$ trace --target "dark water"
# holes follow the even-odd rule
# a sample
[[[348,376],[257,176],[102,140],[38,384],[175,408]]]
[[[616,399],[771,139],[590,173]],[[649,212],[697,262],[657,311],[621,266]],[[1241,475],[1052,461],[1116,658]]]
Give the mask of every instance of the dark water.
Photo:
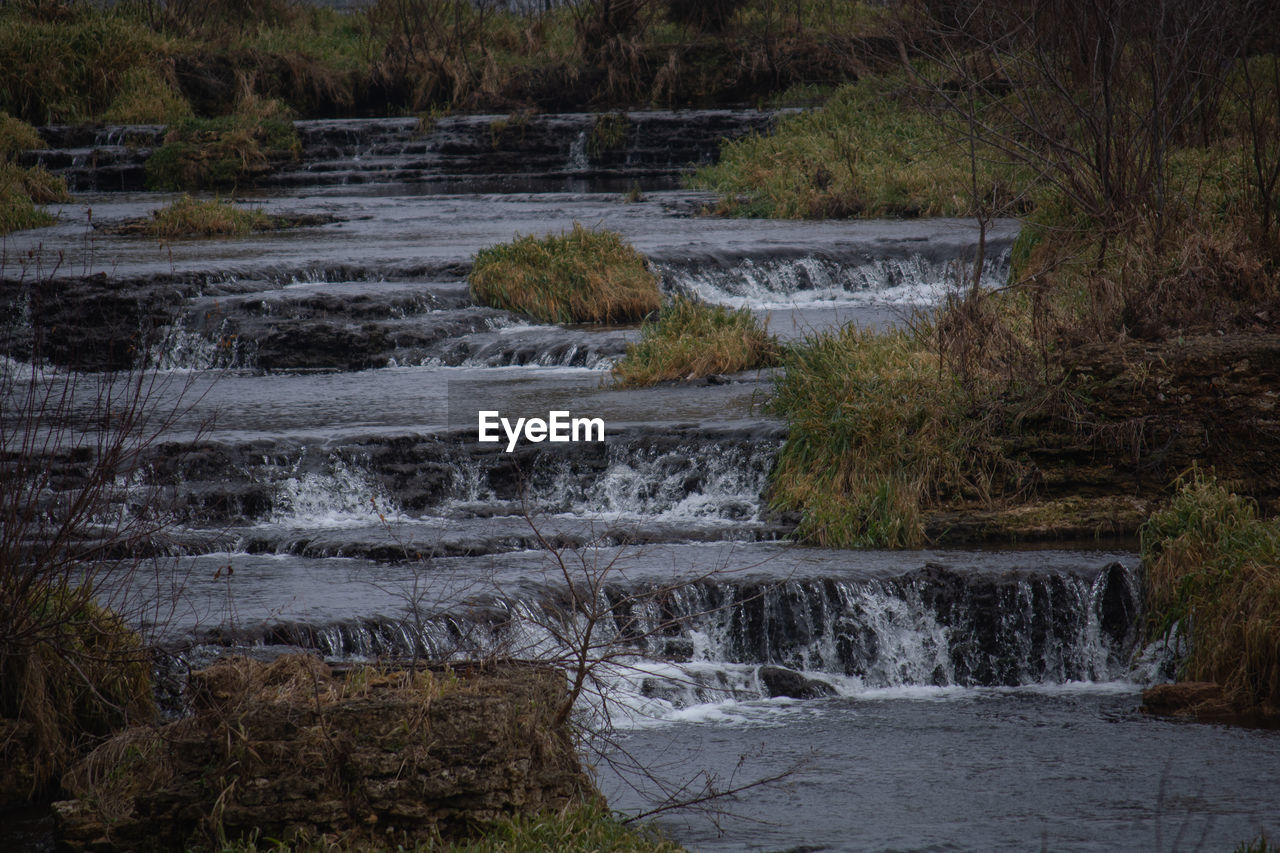
[[[472,303],[464,280],[473,253],[496,242],[583,225],[617,229],[652,258],[665,291],[755,310],[785,339],[845,324],[896,325],[947,295],[973,251],[977,229],[962,220],[785,223],[697,217],[712,197],[674,188],[683,164],[715,155],[715,146],[674,154],[643,140],[606,162],[591,162],[579,139],[585,117],[547,117],[526,170],[492,146],[486,117],[461,119],[441,131],[467,156],[445,162],[408,121],[315,124],[307,130],[310,156],[249,201],[269,212],[329,214],[333,224],[235,239],[157,242],[93,228],[144,215],[171,197],[146,193],[82,193],[55,227],[10,236],[1,268],[11,342],[55,322],[32,311],[22,288],[97,272],[152,300],[118,331],[152,335],[157,399],[185,405],[163,439],[198,442],[183,454],[163,448],[144,470],[176,520],[154,573],[104,592],[155,639],[197,663],[226,652],[312,648],[334,659],[498,653],[548,657],[562,652],[547,628],[581,623],[564,605],[566,580],[547,543],[569,557],[575,583],[604,571],[605,640],[626,652],[601,681],[620,745],[670,781],[703,771],[743,781],[803,763],[783,784],[743,793],[721,825],[666,815],[659,822],[691,849],[984,850],[1224,850],[1274,824],[1279,798],[1276,733],[1167,723],[1137,715],[1139,684],[1162,675],[1160,655],[1139,656],[1140,576],[1133,553],[1122,550],[839,552],[786,544],[794,520],[771,512],[763,495],[784,428],[763,407],[774,381],[770,371],[628,392],[609,388],[608,368],[638,336],[635,328],[552,327]],[[604,442],[522,446],[513,453],[474,441],[477,411],[489,407],[528,414],[559,408],[605,420]],[[36,381],[77,387],[76,430],[96,429],[91,399],[104,377],[44,367]],[[69,290],[87,335],[111,332],[96,325],[106,291]],[[600,763],[601,782],[614,806],[634,812],[650,807]],[[987,283],[1001,281],[1015,222],[993,230]],[[770,666],[826,697],[800,700],[778,696]],[[123,483],[114,512],[138,513],[154,491]],[[0,361],[7,377],[29,377],[29,365]],[[631,203],[618,192],[639,181],[645,200]],[[82,168],[81,149],[67,149],[67,168]],[[94,144],[125,148],[121,130]],[[715,117],[741,129],[759,118]],[[654,114],[653,129],[683,119]]]

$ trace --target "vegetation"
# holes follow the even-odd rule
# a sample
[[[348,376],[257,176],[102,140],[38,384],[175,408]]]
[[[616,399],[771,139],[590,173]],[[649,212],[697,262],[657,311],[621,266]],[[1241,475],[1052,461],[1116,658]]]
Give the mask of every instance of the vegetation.
[[[647,322],[642,326],[640,342],[628,345],[625,357],[613,367],[612,375],[620,386],[647,386],[668,380],[688,380],[705,376],[773,366],[779,360],[780,346],[748,308],[734,310],[679,297],[662,309],[656,322]]]
[[[530,107],[557,110],[648,104],[695,105],[763,97],[799,83],[834,84],[878,57],[865,38],[886,35],[890,19],[877,4],[857,2],[742,0],[696,3],[679,0],[576,0],[527,15],[504,10],[497,3],[466,0],[382,0],[351,14],[279,0],[250,4],[232,0],[100,4],[74,0],[68,3],[13,2],[0,6],[0,108],[36,124],[114,120],[174,121],[190,110],[205,118],[229,114],[244,93],[280,100],[301,117],[414,114],[433,108],[506,112]]]
[[[240,113],[215,119],[185,119],[173,125],[164,138],[164,144],[153,153],[146,163],[147,182],[153,189],[188,190],[215,187],[234,187],[241,182],[268,172],[278,163],[299,156],[300,144],[292,123],[285,118],[277,101],[264,104],[243,104]]]
[[[778,218],[823,218],[901,216],[960,216],[974,212],[968,156],[965,144],[938,114],[922,105],[919,90],[904,73],[862,79],[839,88],[821,109],[804,112],[780,121],[774,134],[753,136],[726,144],[718,163],[700,169],[692,180],[693,185],[720,193],[722,213]],[[1010,208],[1021,192],[1017,169],[993,161],[989,155],[978,161],[977,179],[987,193],[986,203]]]
[[[807,217],[949,214],[974,216],[983,237],[994,216],[1026,215],[1008,285],[995,293],[980,290],[983,249],[949,301],[936,314],[886,336],[850,330],[817,337],[788,355],[774,410],[788,419],[790,436],[774,474],[773,499],[779,508],[802,512],[800,535],[822,543],[903,546],[924,542],[926,520],[960,508],[1062,507],[1056,460],[1087,448],[1094,463],[1148,470],[1151,448],[1170,442],[1153,431],[1155,399],[1135,408],[1116,395],[1152,395],[1174,378],[1157,348],[1130,360],[1104,382],[1091,372],[1102,346],[1117,352],[1136,338],[1161,348],[1194,335],[1248,334],[1280,330],[1280,57],[1274,54],[1275,13],[1265,4],[1246,3],[1229,19],[1188,0],[1160,0],[1158,19],[1180,22],[1173,30],[1152,28],[1150,10],[1058,3],[975,2],[912,5],[899,24],[906,48],[897,74],[867,75],[837,91],[824,108],[780,122],[775,134],[728,143],[719,164],[699,171],[694,183],[721,193],[721,210],[746,216]],[[1195,410],[1182,413],[1214,429],[1218,412]]]
[[[587,322],[627,322],[639,320],[660,307],[657,276],[649,269],[646,259],[615,232],[589,230],[576,223],[570,232],[542,237],[525,236],[478,252],[469,279],[472,297],[485,304],[530,315],[543,322],[564,323]]]
[[[19,152],[42,147],[40,137],[30,125],[0,111],[0,236],[12,231],[49,225],[55,221],[51,214],[37,209],[35,205],[69,200],[65,185],[61,178],[51,175],[41,167],[24,168],[16,163]]]
[[[991,439],[992,425],[956,375],[938,369],[937,358],[910,332],[877,333],[850,325],[835,332],[818,334],[787,352],[770,409],[788,421],[788,435],[773,474],[771,498],[775,508],[803,512],[798,534],[811,542],[829,546],[916,547],[924,543],[923,508],[964,494],[989,493],[1013,463],[994,450]]]
[[[409,848],[398,848],[411,853],[524,853],[528,851],[565,851],[573,853],[680,853],[684,847],[665,839],[654,830],[643,827],[638,829],[624,823],[606,810],[594,805],[573,807],[558,813],[517,816],[486,826],[477,837],[469,841],[421,843]],[[342,853],[382,853],[385,848],[343,844],[322,841],[289,845],[249,841],[241,841],[221,847],[221,853]]]
[[[139,638],[118,616],[95,603],[91,588],[17,575],[0,578],[0,601],[23,609],[5,616],[0,651],[0,785],[0,805],[11,805],[48,794],[71,761],[105,736],[131,722],[143,722],[155,714],[149,660]]]
[[[156,713],[151,691],[149,651],[128,624],[163,619],[163,603],[130,601],[125,589],[168,522],[159,490],[136,479],[142,452],[174,422],[175,410],[159,402],[163,380],[134,373],[100,377],[97,386],[69,374],[7,368],[0,371],[0,615],[0,803],[9,804],[47,794],[69,762],[119,726],[148,720]],[[104,424],[100,431],[80,430],[71,424]]]
[[[229,236],[244,235],[256,230],[268,230],[275,227],[274,220],[259,210],[247,210],[221,200],[197,200],[186,194],[166,207],[153,211],[151,218],[142,223],[141,231],[149,236],[164,238],[195,236]]]
[[[1153,633],[1166,635],[1176,627],[1189,639],[1189,652],[1183,672],[1191,680],[1211,681],[1222,685],[1227,696],[1243,707],[1280,709],[1280,520],[1261,521],[1254,502],[1232,493],[1213,478],[1196,471],[1185,480],[1167,508],[1153,515],[1142,531],[1142,552],[1147,574],[1147,593]]]

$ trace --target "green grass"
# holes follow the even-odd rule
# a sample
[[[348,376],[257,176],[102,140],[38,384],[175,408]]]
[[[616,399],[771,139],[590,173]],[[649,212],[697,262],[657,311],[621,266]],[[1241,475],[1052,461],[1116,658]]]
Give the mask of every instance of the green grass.
[[[897,216],[955,216],[968,214],[973,208],[967,149],[939,116],[919,108],[904,75],[869,77],[840,88],[822,108],[783,119],[772,134],[753,136],[724,145],[719,162],[702,168],[690,179],[694,186],[720,193],[722,212],[736,215],[781,218],[827,218]],[[1013,171],[984,160],[979,163],[979,185],[992,202],[1012,197],[1020,186]]]
[[[35,205],[69,200],[64,181],[40,167],[25,168],[16,164],[16,158],[22,151],[42,147],[43,143],[34,127],[0,111],[0,236],[13,231],[52,225],[56,218],[39,208]]]
[[[526,314],[542,322],[565,323],[632,322],[660,308],[658,281],[644,257],[615,232],[590,230],[576,223],[571,231],[543,237],[528,236],[478,251],[469,279],[472,296],[482,304]]]
[[[166,207],[156,210],[143,229],[147,235],[159,238],[168,238],[194,236],[234,236],[247,234],[255,230],[267,230],[274,226],[272,219],[260,210],[247,210],[220,200],[198,200],[185,195]]]
[[[1193,471],[1166,509],[1154,514],[1142,530],[1142,553],[1147,575],[1148,606],[1153,634],[1165,634],[1177,624],[1191,642],[1183,676],[1191,680],[1212,681],[1222,685],[1227,695],[1247,707],[1267,706],[1280,710],[1280,520],[1261,520],[1253,501],[1235,494],[1211,477]]]
[[[911,332],[878,333],[851,326],[812,337],[787,352],[770,410],[788,422],[788,435],[771,478],[771,500],[776,509],[802,513],[797,535],[815,544],[838,547],[917,547],[924,543],[923,512],[926,507],[981,488],[1001,462],[990,448],[989,423],[974,409],[963,386]]]
[[[102,116],[104,122],[120,124],[169,124],[192,118],[192,110],[190,104],[160,72],[145,65],[128,69],[123,75],[117,93]]]
[[[248,109],[236,114],[213,119],[187,119],[174,124],[165,136],[163,145],[154,151],[146,163],[147,184],[153,189],[190,190],[234,187],[270,171],[280,163],[298,156],[300,143],[292,123],[279,115],[279,108],[264,110]]]
[[[636,28],[617,33],[580,27],[580,10],[561,5],[531,16],[491,9],[482,13],[468,0],[436,0],[413,4],[384,0],[349,15],[289,2],[250,3],[216,0],[200,6],[141,3],[96,4],[77,0],[69,3],[0,3],[0,108],[36,124],[181,118],[184,94],[203,118],[231,111],[240,89],[282,101],[305,118],[355,114],[414,114],[433,107],[492,113],[555,103],[556,109],[607,110],[625,106],[676,105],[696,106],[768,95],[796,84],[833,85],[863,65],[847,48],[849,38],[888,33],[888,16],[872,3],[813,0],[787,5],[785,35],[776,1],[746,0],[720,33],[670,22],[656,3],[657,15],[641,14]],[[188,88],[178,92],[179,68]]]
[[[680,853],[686,848],[663,837],[651,827],[625,825],[603,807],[585,805],[559,812],[515,816],[486,826],[473,840],[449,842],[438,839],[395,848],[334,840],[322,840],[292,844],[275,843],[265,840],[243,840],[221,846],[218,853],[561,853]]]
[[[647,322],[642,326],[640,342],[628,345],[625,356],[613,367],[612,376],[620,386],[649,386],[665,380],[691,379],[776,365],[780,356],[780,346],[750,310],[708,305],[681,297],[664,307],[656,322]]]
[[[104,9],[88,3],[65,4],[60,13],[40,15],[27,10],[34,5],[15,3],[0,5],[0,108],[34,123],[81,122],[100,118],[119,96],[125,76],[143,69],[158,73],[160,63],[178,49],[174,40],[150,30],[144,23],[115,8]]]

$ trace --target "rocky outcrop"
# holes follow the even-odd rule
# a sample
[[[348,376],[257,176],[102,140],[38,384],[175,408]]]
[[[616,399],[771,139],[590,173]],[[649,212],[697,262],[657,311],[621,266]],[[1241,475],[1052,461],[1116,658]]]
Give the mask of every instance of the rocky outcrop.
[[[1013,421],[1001,439],[1001,452],[1027,472],[1027,492],[1007,504],[978,502],[939,509],[926,518],[926,532],[932,540],[949,542],[1086,540],[1133,536],[1178,476],[1194,466],[1211,471],[1232,490],[1257,499],[1265,513],[1280,512],[1280,334],[1237,334],[1180,338],[1172,341],[1095,345],[1074,350],[1063,357],[1065,378],[1058,406],[1043,401]]]
[[[598,797],[578,761],[568,730],[554,720],[567,695],[564,674],[555,669],[511,664],[457,671],[376,672],[362,669],[337,677],[315,657],[289,654],[269,664],[233,657],[192,675],[188,691],[194,714],[158,729],[130,729],[95,751],[63,780],[76,799],[54,804],[60,848],[75,851],[165,851],[186,849],[190,841],[258,832],[261,837],[284,839],[321,834],[394,846],[428,838],[437,832],[447,838],[465,836],[478,825],[514,813],[553,809]]]
[[[835,694],[835,689],[827,682],[817,679],[809,678],[794,670],[776,666],[763,666],[759,672],[759,678],[769,697],[784,697],[802,699],[819,698]]]

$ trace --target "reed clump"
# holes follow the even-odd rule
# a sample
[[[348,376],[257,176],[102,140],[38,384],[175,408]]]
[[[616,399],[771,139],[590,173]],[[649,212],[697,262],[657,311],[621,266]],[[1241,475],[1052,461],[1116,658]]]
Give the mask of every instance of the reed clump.
[[[1142,531],[1142,553],[1147,575],[1147,596],[1153,636],[1166,635],[1176,627],[1190,641],[1182,675],[1189,680],[1212,681],[1221,685],[1227,697],[1243,708],[1280,712],[1280,521],[1260,519],[1255,502],[1233,493],[1213,477],[1196,470],[1184,479],[1169,506],[1152,516]]]
[[[0,235],[12,231],[49,225],[56,221],[51,214],[38,209],[36,205],[69,200],[65,182],[38,166],[25,169],[16,162],[21,151],[42,147],[43,143],[34,128],[25,122],[0,111]]]
[[[472,297],[485,305],[526,314],[540,321],[555,323],[590,323],[635,322],[660,308],[658,277],[651,271],[645,258],[616,232],[591,230],[576,222],[571,230],[558,235],[520,237],[511,242],[478,251],[469,279]]]
[[[669,380],[690,380],[706,376],[774,366],[780,362],[781,348],[776,339],[748,308],[734,309],[678,297],[662,309],[656,322],[646,322],[641,329],[639,342],[628,345],[625,356],[613,368],[612,375],[619,386],[642,387]]]

